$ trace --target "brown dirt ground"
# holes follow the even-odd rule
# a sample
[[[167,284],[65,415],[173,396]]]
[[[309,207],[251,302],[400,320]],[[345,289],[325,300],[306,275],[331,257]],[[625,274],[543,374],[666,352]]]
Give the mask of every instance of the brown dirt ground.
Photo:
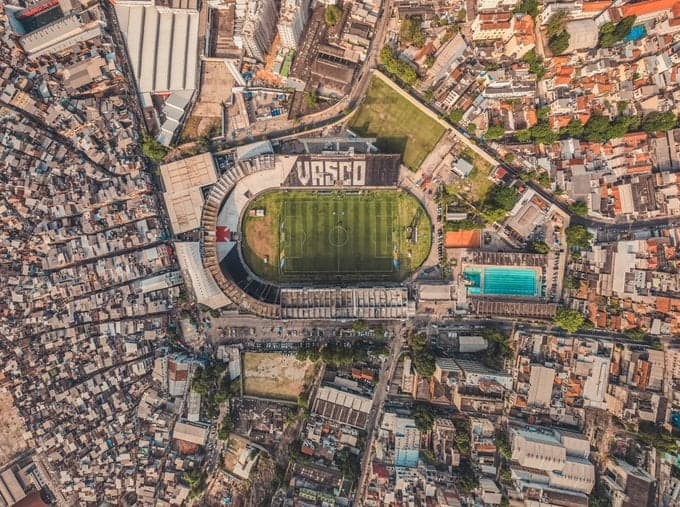
[[[306,384],[310,382],[314,374],[312,361],[299,361],[293,356],[274,353],[254,353],[248,352],[243,355],[244,367],[244,391],[250,395],[289,400],[296,400],[298,396],[303,390]]]
[[[12,396],[6,391],[0,390],[0,464],[8,462],[16,455],[26,449],[27,445],[23,438],[24,427],[24,423],[18,411],[14,406]]]
[[[245,235],[249,247],[256,256],[262,260],[268,255],[270,263],[276,261],[275,241],[272,237],[273,215],[268,213],[265,217],[252,217],[246,220]]]

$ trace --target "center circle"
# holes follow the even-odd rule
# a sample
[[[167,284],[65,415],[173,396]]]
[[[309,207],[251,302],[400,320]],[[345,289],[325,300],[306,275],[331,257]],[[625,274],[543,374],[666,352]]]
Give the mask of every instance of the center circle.
[[[336,247],[341,247],[345,245],[348,241],[348,232],[346,228],[341,225],[337,225],[331,229],[329,233],[329,242],[331,246]]]

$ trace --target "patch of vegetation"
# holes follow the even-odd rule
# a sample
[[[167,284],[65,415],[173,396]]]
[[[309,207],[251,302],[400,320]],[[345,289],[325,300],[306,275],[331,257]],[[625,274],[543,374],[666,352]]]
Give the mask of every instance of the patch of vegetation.
[[[588,248],[592,239],[593,239],[593,236],[584,226],[578,225],[568,227],[565,231],[568,246],[572,248],[576,248],[581,249]]]
[[[543,64],[543,59],[536,54],[535,49],[531,49],[522,57],[522,61],[529,65],[529,72],[535,75],[538,82],[545,76],[546,70]],[[529,0],[534,1],[536,0]]]
[[[678,452],[678,447],[676,443],[677,436],[667,432],[651,423],[646,421],[641,421],[639,425],[638,432],[632,436],[648,446],[654,447],[658,451],[662,453],[669,453],[674,454]]]
[[[218,439],[224,441],[228,440],[230,435],[234,428],[234,424],[232,419],[231,414],[228,414],[223,417],[222,422],[219,428],[218,433]]]
[[[462,120],[464,113],[461,109],[453,108],[449,114],[449,118],[452,123],[457,124]]]
[[[422,433],[426,433],[432,429],[435,417],[429,405],[425,404],[420,404],[416,406],[414,413],[414,418],[417,429]]]
[[[569,210],[576,215],[581,217],[585,217],[588,213],[588,207],[586,202],[578,200],[573,203],[569,205]]]
[[[422,27],[422,21],[416,17],[408,17],[402,21],[400,29],[400,36],[401,40],[420,48],[424,47],[426,38],[425,32]]]
[[[565,52],[569,46],[570,40],[570,34],[565,30],[552,37],[548,41],[548,45],[553,54],[559,55]]]
[[[412,334],[409,338],[408,342],[413,366],[420,377],[425,378],[429,378],[434,374],[435,368],[435,357],[431,350],[428,338],[424,332],[422,333]]]
[[[482,206],[482,215],[488,223],[500,222],[504,220],[508,213],[514,206],[518,198],[518,194],[513,188],[502,186],[496,186],[489,191],[486,197],[485,201]]]
[[[546,254],[550,252],[550,247],[544,242],[532,242],[530,245],[530,250],[531,248],[532,252],[542,254]]]
[[[539,13],[539,5],[538,0],[524,0],[512,11],[515,13],[522,13],[527,14],[535,20]]]
[[[495,443],[496,447],[499,452],[506,460],[510,460],[511,456],[511,448],[508,436],[506,431],[499,429],[495,435]]]
[[[496,328],[486,328],[480,333],[488,341],[488,346],[481,356],[481,362],[489,368],[499,371],[503,369],[505,362],[508,358],[512,357],[513,353],[512,345],[510,337]]]
[[[314,108],[318,106],[319,102],[319,98],[317,93],[315,92],[309,92],[305,94],[304,100],[306,105],[310,108]]]
[[[678,122],[678,118],[673,111],[660,112],[654,111],[645,116],[641,122],[641,126],[644,131],[648,133],[666,132],[675,128]]]
[[[150,160],[155,164],[159,164],[166,156],[168,151],[166,147],[161,144],[155,139],[143,133],[141,146],[143,154]]]
[[[370,84],[362,105],[352,119],[349,127],[359,135],[369,137],[378,137],[377,145],[380,150],[389,153],[403,153],[403,163],[412,170],[416,171],[444,134],[445,128],[426,114],[392,88],[380,78],[374,77]]]
[[[212,419],[218,416],[219,412],[219,405],[228,401],[231,395],[231,383],[228,375],[225,374],[226,366],[222,363],[217,363],[204,368],[198,368],[195,372],[191,384],[191,389],[202,396],[202,406],[206,419]]]
[[[570,35],[566,30],[567,15],[566,11],[561,11],[552,15],[548,21],[546,29],[548,40],[548,45],[553,53],[553,54],[558,55],[565,52],[569,45]]]
[[[342,10],[337,6],[332,4],[325,7],[324,19],[327,26],[332,27],[336,26],[340,20],[342,16]]]
[[[399,81],[410,87],[414,85],[418,78],[416,71],[405,62],[398,58],[396,51],[389,46],[385,46],[381,51],[379,57],[379,62],[386,72]]]
[[[491,141],[501,139],[505,134],[505,130],[500,126],[490,126],[484,136],[484,138]]]
[[[554,325],[570,334],[575,333],[584,327],[586,320],[583,314],[577,310],[569,309],[558,309],[557,314],[554,320]]]
[[[357,481],[361,472],[361,462],[355,455],[351,453],[349,449],[345,447],[338,452],[335,456],[335,462],[339,467],[346,479],[353,483]]]
[[[617,43],[625,39],[630,33],[637,17],[633,16],[629,16],[624,18],[616,24],[609,22],[606,23],[600,28],[598,40],[598,45],[603,48],[609,48],[613,46]]]
[[[593,115],[586,124],[583,130],[582,138],[590,142],[606,142],[611,139],[623,137],[629,132],[636,131],[640,123],[638,116],[618,116],[611,121],[607,117],[600,115]]]

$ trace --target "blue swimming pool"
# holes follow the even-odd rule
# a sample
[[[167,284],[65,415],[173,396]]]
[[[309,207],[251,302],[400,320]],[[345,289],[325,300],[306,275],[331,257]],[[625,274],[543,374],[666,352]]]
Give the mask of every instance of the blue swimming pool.
[[[469,295],[506,296],[513,296],[534,297],[538,295],[537,273],[534,269],[485,267],[483,268],[466,268],[463,275],[468,283],[467,291]]]
[[[632,28],[628,36],[624,39],[625,42],[636,41],[641,39],[646,36],[646,30],[644,25],[637,25]]]

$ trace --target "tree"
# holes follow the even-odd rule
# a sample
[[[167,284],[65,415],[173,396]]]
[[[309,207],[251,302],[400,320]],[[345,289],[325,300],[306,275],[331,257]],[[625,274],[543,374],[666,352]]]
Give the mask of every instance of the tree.
[[[429,53],[425,60],[424,64],[427,69],[428,69],[432,68],[436,61],[436,59],[434,55]]]
[[[500,126],[491,126],[489,128],[484,136],[487,140],[497,140],[502,138],[505,134],[505,130]]]
[[[474,135],[476,131],[477,126],[473,123],[471,123],[467,126],[467,130],[469,133]]]
[[[422,433],[426,433],[432,429],[434,421],[434,415],[430,409],[429,405],[419,404],[416,408],[414,414],[414,418],[417,429]]]
[[[646,115],[641,122],[642,129],[646,132],[651,133],[662,132],[666,132],[675,128],[677,121],[676,115],[672,111],[662,112],[655,111]]]
[[[155,139],[143,133],[142,139],[142,143],[141,145],[143,154],[153,162],[157,164],[163,160],[167,154],[167,148],[162,145]]]
[[[462,110],[455,108],[449,113],[449,119],[455,124],[459,123],[462,120],[464,112]]]
[[[422,27],[422,23],[420,19],[415,17],[408,17],[402,21],[400,29],[400,39],[421,49],[425,44],[425,33]]]
[[[325,10],[324,17],[326,25],[330,27],[334,27],[340,20],[342,15],[342,10],[337,6],[332,4],[327,6]]]
[[[572,119],[565,128],[565,132],[569,137],[574,138],[579,138],[583,135],[584,127],[578,119]]]
[[[591,116],[589,120],[584,127],[583,136],[588,142],[606,142],[611,138],[610,131],[610,124],[608,118],[604,116],[596,114]]]
[[[514,135],[518,142],[522,143],[526,143],[532,140],[531,130],[527,129],[525,130],[516,131]]]
[[[457,21],[460,23],[462,23],[466,21],[467,17],[467,13],[465,9],[460,9],[457,14]]]
[[[380,51],[379,60],[380,63],[388,73],[408,86],[413,86],[416,82],[418,77],[415,71],[409,65],[398,58],[396,53],[390,46],[386,46]]]
[[[553,36],[548,40],[548,45],[553,54],[559,55],[565,52],[569,46],[570,34],[565,30]]]
[[[593,237],[591,233],[583,226],[579,225],[575,225],[567,228],[565,232],[568,246],[576,248],[587,248],[589,245]]]
[[[546,122],[542,122],[533,126],[529,129],[529,133],[530,137],[535,143],[544,144],[548,145],[553,144],[557,141],[558,137],[557,135],[550,127]]]
[[[629,16],[624,18],[615,25],[611,22],[607,22],[600,28],[598,40],[598,45],[603,48],[609,48],[613,46],[617,43],[625,39],[629,35],[636,20],[636,16]]]
[[[309,92],[305,94],[305,103],[308,107],[313,108],[317,106],[319,101],[318,96],[316,92]]]
[[[567,17],[567,11],[558,11],[551,16],[548,21],[546,28],[547,37],[551,38],[556,36],[565,31],[566,27]]]
[[[576,333],[580,329],[582,328],[585,322],[585,317],[581,312],[571,309],[559,309],[554,321],[554,325],[570,334]]]
[[[346,478],[353,482],[359,478],[361,471],[361,463],[357,456],[353,455],[348,448],[345,447],[338,452],[335,456],[335,461]]]
[[[544,242],[532,242],[530,245],[532,251],[536,253],[543,254],[547,254],[550,250],[549,246]]]
[[[522,0],[521,4],[513,10],[516,13],[524,13],[530,15],[534,20],[538,16],[539,10],[538,12],[539,4],[537,0]]]
[[[588,207],[586,202],[579,200],[573,203],[569,206],[569,210],[573,213],[578,216],[585,217],[588,213]]]
[[[535,75],[537,80],[539,80],[543,78],[546,72],[546,70],[543,64],[543,60],[536,54],[535,49],[531,49],[522,57],[522,61],[529,64],[529,72]]]
[[[512,164],[515,160],[516,158],[514,154],[510,152],[509,152],[505,154],[503,158],[504,162],[508,164]]]
[[[234,425],[230,415],[228,414],[223,417],[222,423],[218,431],[218,439],[224,441],[228,440],[231,432],[233,431]]]

